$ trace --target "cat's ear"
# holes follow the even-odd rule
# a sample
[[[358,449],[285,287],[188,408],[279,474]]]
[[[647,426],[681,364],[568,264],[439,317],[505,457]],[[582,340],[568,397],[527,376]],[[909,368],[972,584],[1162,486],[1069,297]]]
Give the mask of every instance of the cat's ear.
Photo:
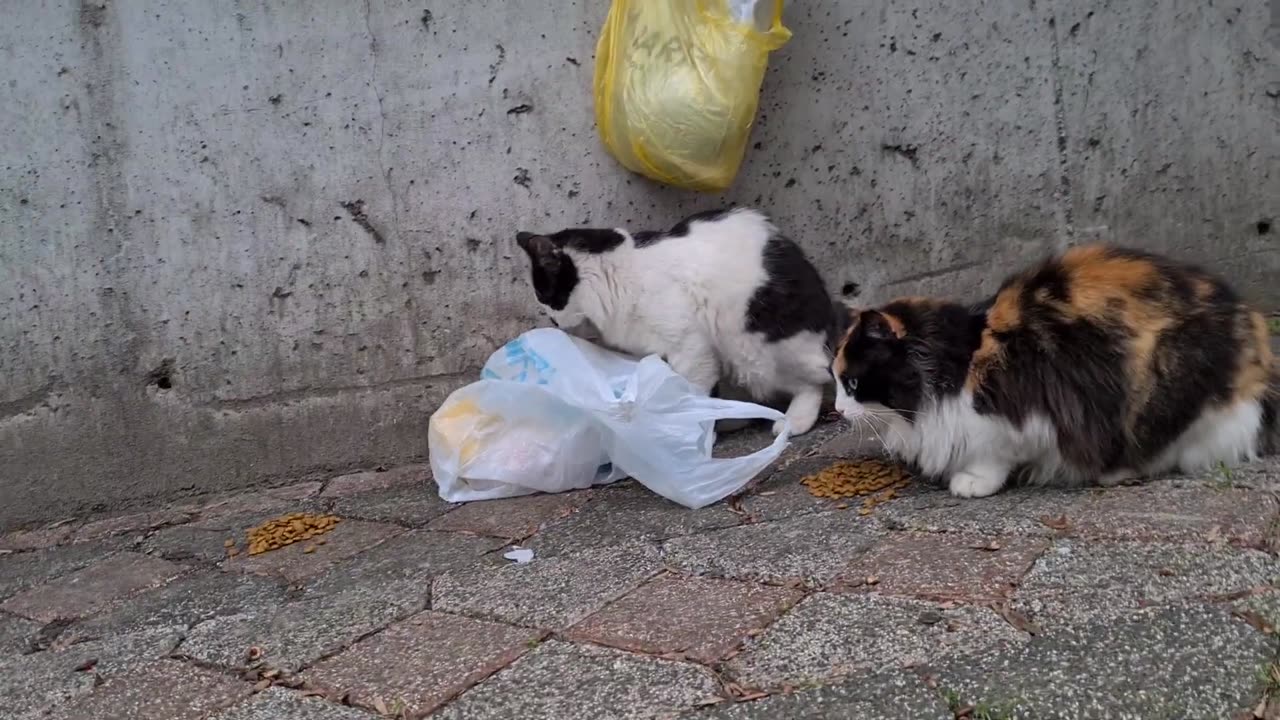
[[[866,310],[859,316],[859,323],[864,334],[871,339],[881,341],[890,341],[900,339],[903,335],[901,323],[894,318],[875,310]]]
[[[547,236],[529,232],[521,231],[516,235],[517,245],[536,261],[554,255],[557,249],[554,242]]]

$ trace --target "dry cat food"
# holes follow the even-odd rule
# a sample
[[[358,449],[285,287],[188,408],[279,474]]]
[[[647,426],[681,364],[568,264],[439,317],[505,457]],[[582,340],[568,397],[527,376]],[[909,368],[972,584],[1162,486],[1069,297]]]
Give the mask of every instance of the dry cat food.
[[[801,482],[814,496],[838,500],[863,496],[861,514],[869,514],[874,506],[896,497],[896,491],[906,485],[911,479],[910,474],[899,465],[875,459],[865,459],[856,461],[838,461],[814,474],[803,478]]]
[[[298,512],[271,520],[249,531],[247,535],[249,555],[256,555],[320,536],[335,527],[341,519],[333,514],[319,515]],[[229,556],[237,554],[234,541],[228,539],[227,544]],[[309,545],[303,552],[314,552],[314,545]],[[323,538],[318,538],[315,544],[324,544]]]

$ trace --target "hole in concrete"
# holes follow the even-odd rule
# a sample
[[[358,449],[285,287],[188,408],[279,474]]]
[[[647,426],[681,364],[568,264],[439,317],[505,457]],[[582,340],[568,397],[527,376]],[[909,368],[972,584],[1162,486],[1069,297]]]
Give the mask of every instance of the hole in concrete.
[[[174,364],[174,360],[170,358],[166,358],[154,369],[148,373],[148,383],[156,387],[161,390],[170,390],[173,386],[173,377],[175,369]]]
[[[1272,220],[1269,218],[1264,218],[1256,222],[1256,231],[1258,235],[1265,235],[1271,232],[1272,228]]]
[[[841,289],[841,294],[846,297],[850,297],[858,295],[860,291],[860,286],[854,282],[846,282]]]

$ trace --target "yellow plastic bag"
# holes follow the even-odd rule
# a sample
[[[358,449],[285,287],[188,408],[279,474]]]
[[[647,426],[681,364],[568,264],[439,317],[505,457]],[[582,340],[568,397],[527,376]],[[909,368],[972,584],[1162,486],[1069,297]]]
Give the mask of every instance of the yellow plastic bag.
[[[785,44],[792,34],[781,24],[782,0],[613,0],[597,49],[594,86],[596,120],[604,144],[624,167],[657,181],[688,189],[717,192],[730,186],[739,169],[755,117],[769,53]]]

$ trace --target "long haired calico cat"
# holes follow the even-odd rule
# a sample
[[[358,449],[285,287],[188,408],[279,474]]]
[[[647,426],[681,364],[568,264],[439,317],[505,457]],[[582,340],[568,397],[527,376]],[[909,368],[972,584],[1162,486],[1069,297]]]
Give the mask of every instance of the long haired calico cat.
[[[1272,353],[1265,318],[1245,306],[1226,282],[1201,270],[1140,251],[1085,245],[1007,279],[995,296],[976,308],[930,299],[903,299],[855,314],[831,368],[837,382],[837,410],[856,423],[869,425],[890,451],[918,464],[925,473],[947,478],[953,495],[978,498],[998,492],[1014,469],[1024,470],[1032,482],[1096,482],[1103,485],[1175,469],[1190,471],[1256,458],[1263,435],[1274,430],[1278,400]]]
[[[658,354],[699,390],[711,392],[723,375],[729,376],[759,401],[782,395],[791,398],[786,414],[793,435],[807,432],[817,419],[828,374],[837,312],[818,272],[795,243],[780,234],[768,218],[755,210],[740,208],[696,214],[666,232],[629,233],[621,229],[570,228],[550,235],[520,232],[516,239],[531,261],[532,282],[537,298],[557,325],[570,330],[589,320],[609,346],[638,355]],[[775,434],[783,429],[781,420],[774,427]]]

